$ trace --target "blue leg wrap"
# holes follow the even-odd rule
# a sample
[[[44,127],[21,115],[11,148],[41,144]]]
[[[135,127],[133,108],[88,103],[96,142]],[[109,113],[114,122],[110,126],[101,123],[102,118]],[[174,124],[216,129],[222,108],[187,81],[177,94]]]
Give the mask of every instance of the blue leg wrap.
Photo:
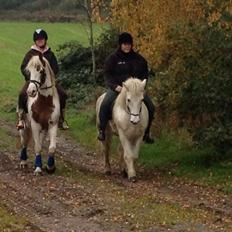
[[[41,155],[36,155],[35,160],[35,167],[39,167],[42,168],[42,159]]]
[[[21,150],[20,155],[20,160],[22,160],[26,161],[28,157],[27,154],[27,148],[25,147]]]
[[[54,156],[50,155],[49,154],[47,163],[48,167],[51,167],[55,166],[55,161]]]

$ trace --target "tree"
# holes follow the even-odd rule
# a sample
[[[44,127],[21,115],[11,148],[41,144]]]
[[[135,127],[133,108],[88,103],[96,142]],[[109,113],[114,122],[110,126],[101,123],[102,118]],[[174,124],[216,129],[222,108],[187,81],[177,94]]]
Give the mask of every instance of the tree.
[[[78,0],[77,3],[77,7],[83,9],[86,15],[86,17],[88,28],[87,32],[89,41],[90,49],[91,47],[92,63],[92,73],[94,81],[95,86],[96,84],[96,65],[95,46],[94,39],[93,26],[94,22],[100,22],[104,21],[105,11],[108,5],[108,1],[100,0]]]

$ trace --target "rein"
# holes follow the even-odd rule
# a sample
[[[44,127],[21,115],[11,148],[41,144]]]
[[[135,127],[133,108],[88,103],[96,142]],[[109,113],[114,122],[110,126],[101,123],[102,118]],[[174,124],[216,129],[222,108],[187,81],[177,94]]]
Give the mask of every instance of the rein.
[[[53,87],[53,85],[49,86],[47,86],[39,89],[44,90],[45,90]]]

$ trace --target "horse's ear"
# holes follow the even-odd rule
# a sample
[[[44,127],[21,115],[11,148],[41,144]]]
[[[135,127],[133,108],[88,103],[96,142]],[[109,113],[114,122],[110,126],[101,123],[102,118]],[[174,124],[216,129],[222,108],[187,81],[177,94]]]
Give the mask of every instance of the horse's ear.
[[[128,92],[128,87],[126,85],[124,81],[122,84],[124,88],[125,86],[125,88]]]
[[[142,82],[142,85],[145,90],[146,83],[147,81],[147,79],[144,79]]]

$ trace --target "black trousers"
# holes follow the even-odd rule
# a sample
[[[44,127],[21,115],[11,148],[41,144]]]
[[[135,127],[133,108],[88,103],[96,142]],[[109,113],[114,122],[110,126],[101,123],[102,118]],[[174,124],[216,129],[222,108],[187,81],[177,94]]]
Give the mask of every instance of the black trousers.
[[[26,113],[28,112],[27,105],[27,101],[28,97],[27,92],[26,93],[29,83],[30,82],[26,82],[21,90],[19,94],[18,101],[18,105],[19,109],[23,109]],[[65,108],[66,104],[67,97],[68,97],[65,91],[64,90],[60,85],[56,84],[57,91],[59,96],[60,104],[60,106],[61,110]]]
[[[100,107],[99,118],[100,123],[99,128],[101,130],[105,131],[108,122],[111,116],[111,112],[113,104],[119,93],[110,89],[108,89]],[[155,109],[154,105],[150,98],[146,93],[144,96],[144,102],[148,110],[149,115],[149,119],[148,126],[145,133],[149,133],[151,124],[154,117]]]

